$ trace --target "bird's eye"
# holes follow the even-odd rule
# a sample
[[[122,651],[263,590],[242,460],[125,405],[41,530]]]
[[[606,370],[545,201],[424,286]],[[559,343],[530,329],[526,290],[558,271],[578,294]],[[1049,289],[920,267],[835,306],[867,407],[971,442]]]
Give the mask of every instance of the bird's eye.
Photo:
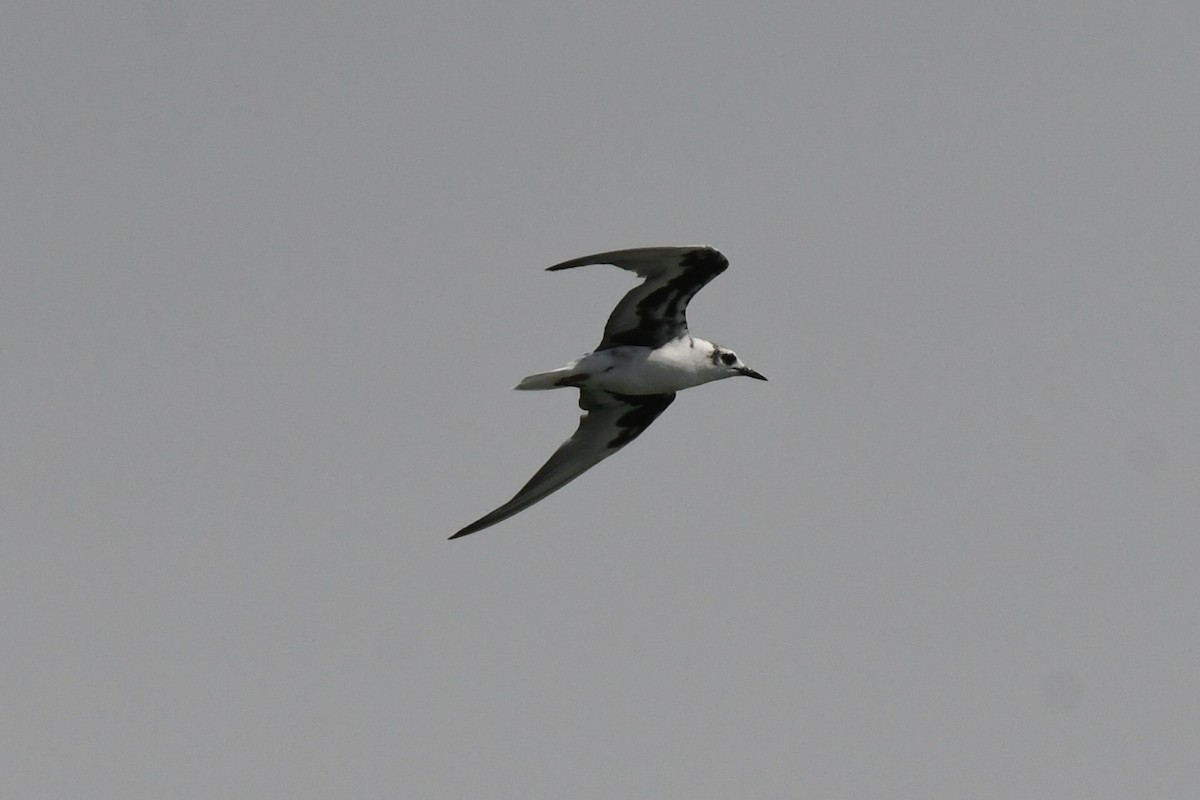
[[[721,361],[726,365],[731,366],[737,362],[737,356],[733,353],[728,352],[720,354]]]

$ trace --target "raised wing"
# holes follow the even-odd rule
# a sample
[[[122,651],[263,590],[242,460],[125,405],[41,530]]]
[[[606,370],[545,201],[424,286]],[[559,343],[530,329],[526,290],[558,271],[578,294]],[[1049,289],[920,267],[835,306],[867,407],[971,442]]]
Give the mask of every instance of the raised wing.
[[[468,535],[500,522],[534,504],[565,485],[640,435],[674,401],[675,393],[656,395],[618,395],[596,390],[581,390],[579,404],[587,413],[582,416],[578,428],[510,501],[454,534],[450,539]]]
[[[609,264],[634,272],[645,279],[641,285],[628,292],[610,315],[598,351],[624,345],[632,345],[656,348],[674,339],[687,335],[686,308],[689,301],[702,287],[728,267],[728,259],[717,250],[706,246],[654,247],[613,251],[578,258],[547,268],[552,271],[594,264]]]

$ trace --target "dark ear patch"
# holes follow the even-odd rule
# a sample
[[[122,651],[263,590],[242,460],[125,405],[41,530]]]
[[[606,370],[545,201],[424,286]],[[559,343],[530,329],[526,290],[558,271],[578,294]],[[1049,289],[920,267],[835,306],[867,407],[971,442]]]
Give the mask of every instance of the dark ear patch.
[[[736,363],[737,359],[736,355],[730,351],[722,349],[718,347],[711,354],[710,358],[715,365],[725,365],[730,366]]]

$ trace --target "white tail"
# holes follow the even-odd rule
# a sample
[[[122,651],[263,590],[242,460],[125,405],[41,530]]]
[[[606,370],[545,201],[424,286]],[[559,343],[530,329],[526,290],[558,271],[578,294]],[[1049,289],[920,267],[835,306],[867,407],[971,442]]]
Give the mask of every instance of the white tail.
[[[564,378],[572,374],[573,364],[558,369],[528,376],[522,379],[514,388],[518,390],[547,390],[557,388],[562,388],[565,384],[559,382]]]

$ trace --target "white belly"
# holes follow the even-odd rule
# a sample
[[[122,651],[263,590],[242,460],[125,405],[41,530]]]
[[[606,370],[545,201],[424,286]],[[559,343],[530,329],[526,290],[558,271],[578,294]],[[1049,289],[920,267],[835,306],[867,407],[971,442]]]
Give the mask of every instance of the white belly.
[[[590,354],[576,362],[576,370],[590,375],[586,385],[621,394],[663,394],[691,387],[716,379],[709,356],[699,346],[692,347],[689,339],[682,339],[655,350],[643,347],[619,347]]]

